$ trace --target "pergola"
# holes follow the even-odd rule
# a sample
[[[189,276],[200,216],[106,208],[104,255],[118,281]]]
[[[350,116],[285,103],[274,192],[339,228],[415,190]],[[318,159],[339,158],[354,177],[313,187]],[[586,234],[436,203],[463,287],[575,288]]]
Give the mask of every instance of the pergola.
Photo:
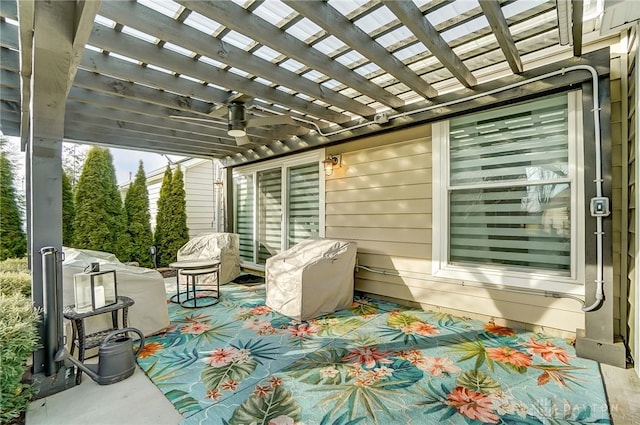
[[[0,122],[2,134],[19,137],[27,156],[28,232],[36,305],[43,304],[41,250],[44,246],[61,249],[61,147],[63,141],[218,159],[230,166],[293,153],[432,120],[452,110],[444,103],[459,96],[484,93],[500,83],[521,81],[537,73],[536,69],[551,62],[581,63],[583,54],[608,46],[619,34],[601,35],[601,0],[405,0],[401,1],[357,0],[302,1],[216,0],[62,1],[0,0]],[[480,96],[458,108],[480,108],[486,101]],[[228,126],[247,128],[245,137],[228,135]],[[44,354],[35,356],[36,372]],[[229,113],[240,104],[241,114]]]
[[[232,165],[300,150],[417,122],[429,117],[420,110],[447,99],[447,93],[482,90],[483,83],[503,77],[521,76],[551,56],[577,57],[603,43],[596,1],[518,1],[326,1],[176,1],[160,0],[124,1],[41,2],[1,0],[2,61],[2,130],[5,135],[20,136],[25,147],[31,134],[41,134],[38,122],[46,123],[45,138],[200,157],[217,157]],[[277,125],[251,126],[241,147],[227,132],[227,108],[234,102],[242,103],[249,119],[283,114],[280,120],[262,120]]]

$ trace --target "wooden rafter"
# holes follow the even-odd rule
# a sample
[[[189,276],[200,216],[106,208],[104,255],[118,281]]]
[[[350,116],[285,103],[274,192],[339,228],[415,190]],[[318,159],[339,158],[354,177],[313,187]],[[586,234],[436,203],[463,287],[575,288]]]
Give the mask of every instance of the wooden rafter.
[[[572,27],[573,49],[573,55],[579,58],[582,54],[583,30],[583,0],[573,0],[572,5]]]
[[[177,0],[180,4],[209,18],[227,27],[243,33],[247,36],[288,56],[330,77],[379,102],[392,108],[398,108],[404,105],[403,100],[363,77],[336,61],[327,60],[326,56],[299,40],[259,17],[230,1],[205,2],[201,1]]]
[[[214,37],[210,37],[203,43],[203,33],[151,9],[134,2],[106,2],[101,10],[101,14],[113,20],[166,41],[177,44],[198,54],[214,59],[250,73],[260,76],[273,82],[321,100],[358,115],[367,116],[375,114],[375,110],[363,104],[348,97],[322,87],[321,85],[290,71]],[[244,87],[229,87],[239,91],[245,91]]]
[[[523,72],[523,66],[516,46],[501,8],[498,0],[486,0],[480,1],[480,5],[488,21],[509,65],[511,69],[515,74],[519,74]]]
[[[33,32],[35,17],[35,6],[34,2],[25,0],[18,1],[18,17],[20,24],[19,31],[20,35],[19,40],[19,46],[21,57],[20,65],[21,89],[21,125],[20,129],[21,139],[21,146],[24,151],[28,141],[31,118],[30,112],[31,92],[31,80],[33,64],[32,62],[33,48]]]
[[[412,2],[404,1],[385,1],[384,3],[414,34],[445,67],[466,87],[472,87],[478,83],[471,72],[455,53],[429,21]]]
[[[327,3],[320,1],[307,1],[285,0],[284,3],[311,20],[331,34],[342,41],[419,94],[428,97],[437,97],[437,91],[429,84],[412,71],[357,26]]]
[[[115,52],[128,57],[135,58],[143,62],[153,64],[169,70],[201,80],[211,82],[223,87],[238,88],[244,93],[252,96],[270,100],[276,103],[337,123],[348,121],[350,117],[335,112],[292,95],[233,73],[185,56],[167,49],[148,49],[148,43],[137,38],[114,30],[104,26],[96,24],[90,39],[91,44],[111,52]]]

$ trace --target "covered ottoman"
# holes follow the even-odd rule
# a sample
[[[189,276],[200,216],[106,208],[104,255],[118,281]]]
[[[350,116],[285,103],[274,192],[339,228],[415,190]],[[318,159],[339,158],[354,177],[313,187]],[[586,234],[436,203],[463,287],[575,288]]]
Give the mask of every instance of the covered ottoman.
[[[348,241],[315,238],[305,240],[285,251],[268,259],[265,266],[266,282],[266,305],[279,313],[300,321],[318,317],[351,306],[353,300],[354,282],[354,272],[356,260],[357,243]]]
[[[232,233],[210,233],[190,239],[187,243],[180,248],[177,253],[177,261],[189,260],[210,259],[218,259],[220,262],[220,284],[228,283],[240,275],[239,239],[239,235]],[[207,278],[202,281],[207,283]]]

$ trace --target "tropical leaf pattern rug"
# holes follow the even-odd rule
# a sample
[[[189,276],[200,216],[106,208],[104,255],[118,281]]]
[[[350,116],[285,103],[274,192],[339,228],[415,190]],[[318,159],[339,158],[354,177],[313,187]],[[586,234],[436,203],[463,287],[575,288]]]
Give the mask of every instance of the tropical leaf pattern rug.
[[[215,306],[199,309],[187,309],[169,303],[171,325],[165,332],[149,338],[138,359],[139,365],[184,417],[183,424],[269,424],[277,425],[430,424],[611,424],[603,383],[598,363],[577,357],[569,341],[451,315],[413,309],[388,302],[356,297],[350,308],[306,322],[296,322],[273,311],[265,305],[264,285],[232,284],[222,286],[221,302]]]

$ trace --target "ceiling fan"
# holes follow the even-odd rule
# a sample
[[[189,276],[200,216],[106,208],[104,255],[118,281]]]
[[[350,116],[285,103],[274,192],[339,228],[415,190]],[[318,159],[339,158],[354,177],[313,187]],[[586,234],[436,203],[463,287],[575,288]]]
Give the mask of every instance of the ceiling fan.
[[[252,143],[247,134],[247,128],[261,127],[288,124],[289,125],[298,125],[294,119],[288,115],[275,115],[260,117],[256,116],[248,119],[246,117],[244,103],[235,101],[228,104],[228,119],[227,124],[228,128],[227,133],[229,136],[234,137],[238,146],[250,143]],[[214,118],[202,118],[178,116],[171,116],[171,118],[175,118],[183,120],[215,123],[219,123],[218,119]]]

